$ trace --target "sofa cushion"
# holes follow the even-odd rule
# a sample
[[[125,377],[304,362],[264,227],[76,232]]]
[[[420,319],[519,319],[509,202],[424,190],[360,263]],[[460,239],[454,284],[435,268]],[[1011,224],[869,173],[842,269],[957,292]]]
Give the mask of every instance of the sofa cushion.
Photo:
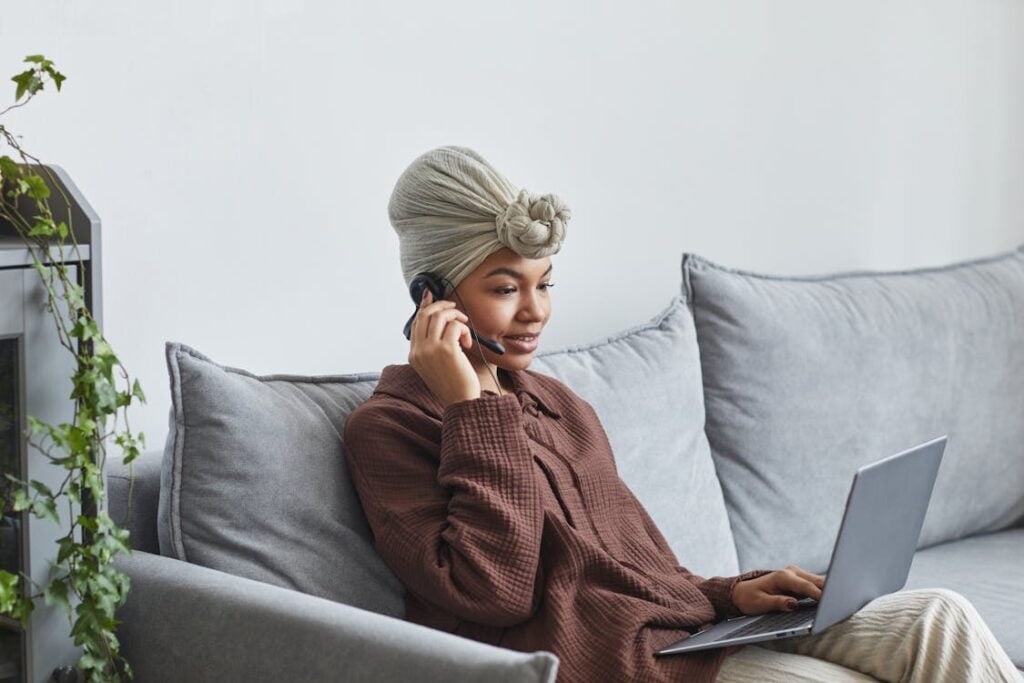
[[[950,438],[920,539],[920,548],[971,534],[1008,528],[1024,515],[1024,250],[939,268],[883,273],[848,273],[815,277],[777,277],[727,269],[690,254],[683,257],[685,289],[694,314],[702,364],[708,436],[727,502],[741,569],[797,564],[819,571],[826,568],[854,471],[859,467],[945,433]]]
[[[530,368],[561,380],[594,407],[608,435],[620,476],[648,511],[683,566],[705,576],[737,574],[737,558],[723,498],[704,431],[704,412],[699,359],[692,317],[682,298],[677,296],[665,310],[649,322],[592,344],[540,353]]]
[[[905,589],[938,587],[954,590],[970,600],[1018,669],[1024,669],[1024,596],[1021,590],[1022,573],[1021,566],[1024,561],[1024,528],[1016,528],[991,534],[979,535],[927,548],[916,553]]]
[[[158,522],[160,553],[204,566],[394,616],[404,616],[404,594],[400,583],[378,556],[346,467],[340,435],[346,416],[371,393],[378,376],[370,374],[310,377],[287,375],[258,376],[239,369],[222,366],[184,344],[167,343],[166,356],[171,381],[172,417],[162,469]]]

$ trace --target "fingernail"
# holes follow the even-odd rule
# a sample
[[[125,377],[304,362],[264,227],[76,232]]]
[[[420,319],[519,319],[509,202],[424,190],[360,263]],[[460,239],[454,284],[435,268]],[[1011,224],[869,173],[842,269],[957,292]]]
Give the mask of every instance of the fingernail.
[[[795,599],[791,599],[787,601],[787,609],[792,610],[790,611],[797,609],[798,605],[798,603]]]

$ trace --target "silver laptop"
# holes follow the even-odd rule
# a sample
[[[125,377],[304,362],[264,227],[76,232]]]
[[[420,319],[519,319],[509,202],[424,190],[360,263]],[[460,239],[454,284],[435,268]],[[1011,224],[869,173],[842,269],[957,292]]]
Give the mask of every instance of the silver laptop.
[[[667,655],[818,633],[853,614],[876,597],[899,590],[905,585],[946,443],[947,437],[943,436],[861,468],[855,474],[830,562],[820,601],[802,600],[795,611],[740,617],[720,622],[658,651],[655,655]]]

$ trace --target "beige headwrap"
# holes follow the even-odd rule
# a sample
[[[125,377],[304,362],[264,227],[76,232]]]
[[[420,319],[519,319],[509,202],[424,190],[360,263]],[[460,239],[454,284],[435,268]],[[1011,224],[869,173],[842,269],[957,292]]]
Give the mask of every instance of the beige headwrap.
[[[417,273],[427,271],[436,272],[447,278],[456,286],[490,254],[506,246],[527,258],[536,259],[558,253],[565,236],[566,224],[571,216],[570,210],[560,198],[552,194],[540,195],[517,189],[473,149],[455,146],[445,146],[430,151],[415,159],[399,177],[390,199],[388,210],[391,224],[399,236],[402,269],[407,287]]]

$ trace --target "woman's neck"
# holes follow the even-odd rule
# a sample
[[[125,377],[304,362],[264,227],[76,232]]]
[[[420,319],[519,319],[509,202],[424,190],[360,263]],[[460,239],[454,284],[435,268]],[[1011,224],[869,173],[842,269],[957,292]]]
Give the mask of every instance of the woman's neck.
[[[490,370],[487,366],[476,367],[482,391],[483,390],[489,390],[497,392],[497,388],[495,385],[495,376],[501,387],[501,393],[509,393],[514,389],[510,378],[505,370],[496,366],[490,366]]]

